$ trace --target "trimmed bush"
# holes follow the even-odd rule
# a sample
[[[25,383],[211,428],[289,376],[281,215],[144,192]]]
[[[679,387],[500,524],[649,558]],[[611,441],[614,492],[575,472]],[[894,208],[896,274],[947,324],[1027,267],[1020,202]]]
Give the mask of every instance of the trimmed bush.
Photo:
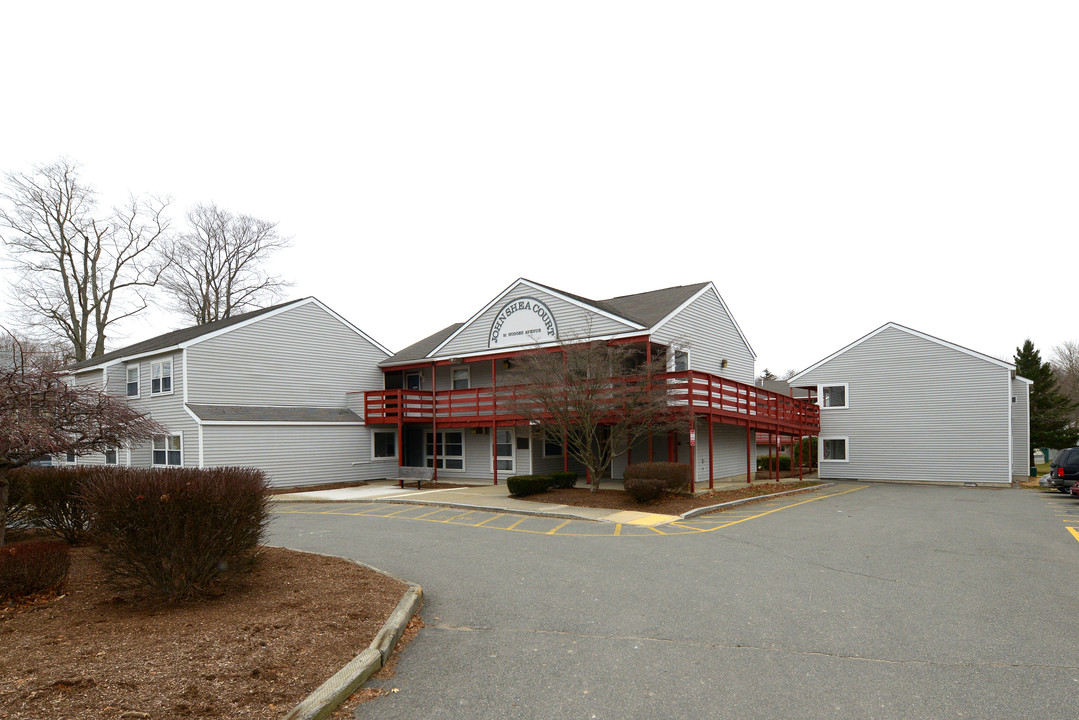
[[[554,489],[567,489],[575,487],[578,477],[577,473],[573,472],[556,472],[549,475],[550,480],[549,484],[549,488]]]
[[[628,465],[625,470],[624,475],[625,480],[638,479],[655,479],[664,482],[664,489],[670,492],[691,492],[692,484],[692,469],[690,464],[666,462],[647,462]]]
[[[59,586],[66,578],[69,566],[69,547],[67,543],[57,540],[30,542],[0,547],[0,599],[20,597],[44,591]]]
[[[506,482],[510,495],[517,497],[522,497],[546,492],[550,486],[551,478],[547,475],[520,475],[509,477]]]
[[[85,539],[90,523],[90,518],[81,495],[83,484],[98,469],[88,466],[60,467],[20,467],[8,473],[9,482],[14,482],[23,503],[23,521],[28,524],[43,528],[74,545]]]
[[[771,465],[769,462],[770,458],[767,456],[757,457],[757,469],[760,471],[768,471],[771,467],[775,465],[775,455],[771,459]],[[789,456],[781,455],[778,459],[778,466],[780,471],[785,472],[790,471],[791,467],[791,460]]]
[[[666,481],[652,478],[625,478],[624,483],[625,491],[639,503],[645,503],[656,499],[666,491]]]
[[[269,520],[269,501],[267,479],[262,471],[246,468],[179,469],[120,469],[100,470],[84,488],[86,502],[93,518],[92,540],[103,550],[99,561],[116,586],[148,589],[173,600],[208,593],[216,586],[254,569]]]
[[[27,492],[27,483],[25,477],[18,472],[12,471],[7,475],[8,491],[6,522],[7,528],[11,530],[27,529],[32,525],[30,514],[31,508]]]

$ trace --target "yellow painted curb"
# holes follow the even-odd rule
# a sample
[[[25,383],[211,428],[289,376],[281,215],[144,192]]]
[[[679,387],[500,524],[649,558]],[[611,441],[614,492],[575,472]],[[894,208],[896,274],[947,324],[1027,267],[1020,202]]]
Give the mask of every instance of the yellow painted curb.
[[[649,513],[638,511],[621,511],[611,515],[605,516],[603,520],[609,522],[648,527],[670,523],[681,519],[679,516],[653,513]]]

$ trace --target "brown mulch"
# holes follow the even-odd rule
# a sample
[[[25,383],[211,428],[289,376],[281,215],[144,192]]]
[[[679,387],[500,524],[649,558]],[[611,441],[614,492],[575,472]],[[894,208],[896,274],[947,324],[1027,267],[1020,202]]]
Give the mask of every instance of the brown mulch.
[[[58,593],[18,603],[0,603],[0,718],[59,720],[122,718],[279,718],[369,645],[407,589],[407,585],[344,560],[266,547],[258,570],[220,596],[172,604],[130,593],[119,594],[107,585],[89,547],[73,548],[69,577]]]
[[[736,489],[714,491],[693,496],[666,494],[649,503],[639,503],[621,489],[600,489],[594,493],[588,488],[554,489],[541,494],[519,498],[523,500],[583,507],[592,507],[616,510],[632,510],[671,515],[679,515],[691,510],[736,500],[756,497],[781,492],[820,486],[820,481],[779,483],[752,483]]]

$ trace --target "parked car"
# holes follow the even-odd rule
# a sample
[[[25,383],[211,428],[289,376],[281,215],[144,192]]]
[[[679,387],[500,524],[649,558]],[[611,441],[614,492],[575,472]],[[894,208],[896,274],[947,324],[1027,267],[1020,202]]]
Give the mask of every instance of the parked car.
[[[1079,479],[1079,446],[1061,450],[1050,466],[1050,472],[1044,483],[1040,481],[1040,485],[1055,488],[1067,494]]]
[[[1072,485],[1070,489],[1071,494],[1076,497],[1079,497],[1079,483],[1077,483]]]

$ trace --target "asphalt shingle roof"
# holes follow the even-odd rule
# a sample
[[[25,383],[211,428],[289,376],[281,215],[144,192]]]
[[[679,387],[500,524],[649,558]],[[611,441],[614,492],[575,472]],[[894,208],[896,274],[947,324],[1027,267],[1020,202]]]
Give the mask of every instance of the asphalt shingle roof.
[[[172,348],[189,341],[284,307],[298,303],[309,298],[303,298],[251,311],[203,325],[198,325],[169,332],[74,364],[68,367],[69,370],[79,370],[96,366],[121,358]]]
[[[186,406],[203,421],[252,422],[303,422],[340,423],[361,422],[362,418],[352,411],[342,408],[294,407],[231,406],[217,405],[190,404]]]
[[[593,307],[613,315],[627,319],[649,329],[707,286],[708,282],[672,287],[641,293],[626,295],[598,301],[569,293],[534,281],[527,280],[532,284],[570,298],[584,305]],[[411,345],[380,364],[384,366],[425,359],[437,347],[465,324],[455,323],[426,338]]]

